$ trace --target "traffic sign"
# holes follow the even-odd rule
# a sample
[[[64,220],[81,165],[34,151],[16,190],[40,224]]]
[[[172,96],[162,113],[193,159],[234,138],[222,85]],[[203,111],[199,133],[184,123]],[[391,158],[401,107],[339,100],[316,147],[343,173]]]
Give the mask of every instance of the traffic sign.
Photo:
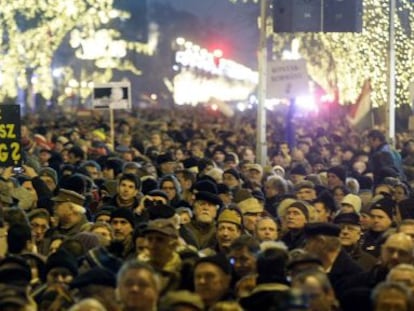
[[[267,77],[267,98],[291,98],[308,93],[309,89],[309,80],[306,67],[306,60],[281,60],[269,63]]]

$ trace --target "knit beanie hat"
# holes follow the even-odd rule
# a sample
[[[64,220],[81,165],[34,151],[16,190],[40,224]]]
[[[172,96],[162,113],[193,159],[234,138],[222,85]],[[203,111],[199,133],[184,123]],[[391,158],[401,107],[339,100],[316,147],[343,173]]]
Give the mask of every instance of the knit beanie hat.
[[[290,209],[291,208],[296,208],[300,210],[303,213],[307,220],[309,220],[309,211],[305,203],[300,201],[295,201],[295,202],[288,206],[286,210]]]
[[[235,179],[240,180],[241,178],[240,174],[236,169],[232,168],[228,169],[223,172],[223,175],[226,174],[232,175]]]
[[[99,238],[96,233],[88,232],[80,232],[73,236],[73,239],[77,240],[81,243],[84,250],[84,252],[86,252],[96,247],[100,246],[100,242]]]
[[[230,188],[225,184],[222,183],[218,184],[217,183],[218,194],[227,194],[231,193],[231,192]]]
[[[111,214],[111,221],[115,218],[122,218],[126,220],[130,223],[132,227],[135,227],[135,221],[134,216],[132,211],[126,208],[116,208]]]
[[[94,219],[96,223],[96,219],[100,217],[99,216],[105,215],[110,217],[112,212],[118,207],[110,205],[105,205],[95,213],[94,218]]]
[[[4,283],[5,284],[9,285],[22,286],[26,286],[30,284],[31,276],[31,272],[30,267],[26,260],[18,256],[13,255],[9,255],[0,260],[0,284]]]
[[[45,167],[41,169],[40,170],[38,175],[41,177],[42,176],[47,176],[53,179],[53,180],[56,186],[58,183],[58,178],[57,173],[53,168],[49,167]]]
[[[381,210],[392,220],[393,220],[394,210],[396,206],[396,202],[392,199],[388,197],[385,197],[377,201],[371,206],[370,211],[374,210],[372,209],[377,209]]]
[[[330,173],[336,175],[345,185],[346,181],[347,173],[345,168],[341,166],[336,166],[329,168],[327,171],[327,173]]]
[[[303,165],[299,164],[300,165],[297,165],[291,169],[290,174],[291,175],[299,175],[306,176],[307,174],[305,167]]]
[[[85,258],[88,263],[91,267],[99,267],[105,269],[107,269],[113,273],[117,274],[122,265],[122,259],[111,253],[107,248],[103,247],[98,247],[100,248],[95,248],[86,253]]]
[[[76,260],[74,256],[70,253],[63,249],[59,249],[59,250],[49,256],[46,263],[46,275],[54,268],[66,268],[71,272],[73,276],[77,276],[78,274],[78,268]]]

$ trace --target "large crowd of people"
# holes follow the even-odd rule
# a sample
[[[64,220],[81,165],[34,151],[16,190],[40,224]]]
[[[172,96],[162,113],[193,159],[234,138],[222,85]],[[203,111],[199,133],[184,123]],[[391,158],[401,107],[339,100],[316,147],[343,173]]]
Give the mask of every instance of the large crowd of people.
[[[116,112],[113,136],[110,125],[101,112],[87,117],[56,111],[47,115],[31,114],[22,119],[21,133],[22,159],[21,168],[7,167],[0,169],[0,310],[87,310],[130,311],[307,310],[315,311],[342,310],[414,310],[414,200],[411,186],[414,180],[414,139],[407,133],[398,133],[395,144],[389,144],[381,127],[359,130],[351,127],[342,116],[297,117],[289,124],[295,133],[286,133],[284,118],[269,111],[267,131],[268,156],[266,165],[259,164],[255,156],[256,136],[254,117],[247,112],[227,118],[204,107],[177,107],[173,109],[149,109]]]

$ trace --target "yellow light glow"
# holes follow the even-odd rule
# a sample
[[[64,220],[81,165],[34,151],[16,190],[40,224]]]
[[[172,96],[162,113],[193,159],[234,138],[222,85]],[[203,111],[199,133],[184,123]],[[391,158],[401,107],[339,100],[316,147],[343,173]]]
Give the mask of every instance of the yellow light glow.
[[[388,99],[388,56],[389,34],[389,1],[379,0],[364,0],[363,33],[306,33],[284,34],[272,34],[270,30],[268,35],[273,37],[274,44],[273,51],[275,55],[281,55],[286,46],[295,38],[299,41],[299,54],[308,61],[308,71],[311,77],[329,93],[334,93],[337,87],[341,104],[354,103],[357,98],[366,79],[371,79],[372,91],[371,97],[374,107],[386,104]],[[414,40],[412,32],[414,28],[414,3],[410,0],[399,0],[395,26],[396,32],[396,106],[409,102],[409,89],[410,81],[414,75]],[[412,30],[405,29],[402,21],[403,15],[409,24],[405,27]],[[230,2],[242,4],[246,0],[229,0]],[[250,0],[251,3],[258,3],[258,0]]]
[[[92,60],[92,62],[99,63],[99,59],[109,58],[111,67],[123,68],[137,74],[141,72],[131,62],[121,60],[129,51],[149,55],[154,53],[156,46],[123,40],[119,32],[104,25],[114,18],[129,18],[130,13],[114,9],[113,4],[114,0],[66,0],[54,1],[52,6],[50,0],[14,0],[4,2],[1,9],[0,22],[2,26],[0,30],[0,73],[2,80],[0,87],[0,101],[7,97],[16,97],[18,88],[27,88],[31,82],[33,76],[36,76],[36,86],[32,89],[47,99],[51,98],[54,85],[52,62],[55,53],[66,37],[70,34],[70,46],[75,50],[73,54]],[[80,81],[87,83],[91,81],[106,82],[112,78],[112,70],[107,68],[95,68]],[[64,74],[61,75],[62,84],[69,87],[68,82],[72,79],[71,84],[79,84],[78,77],[73,80],[73,71],[68,67],[63,67]],[[21,15],[29,20],[41,18],[33,28],[23,29],[20,24]],[[99,39],[105,39],[104,46],[105,55],[96,55],[99,50],[96,39],[96,33]],[[80,94],[84,96],[89,88],[84,87]],[[102,28],[107,29],[105,33],[101,32]],[[64,93],[59,99],[65,98]]]

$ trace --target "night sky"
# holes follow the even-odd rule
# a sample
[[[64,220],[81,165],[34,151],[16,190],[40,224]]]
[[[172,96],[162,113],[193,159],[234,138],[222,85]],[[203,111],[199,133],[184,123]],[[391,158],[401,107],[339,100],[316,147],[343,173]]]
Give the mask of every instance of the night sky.
[[[259,40],[259,32],[257,28],[257,17],[259,13],[259,4],[248,4],[242,3],[234,4],[227,0],[164,0],[160,2],[168,2],[175,8],[195,14],[202,20],[207,20],[214,25],[222,30],[222,37],[217,44],[219,49],[223,45],[224,57],[233,59],[257,70],[257,48]],[[155,0],[148,0],[149,3]]]

